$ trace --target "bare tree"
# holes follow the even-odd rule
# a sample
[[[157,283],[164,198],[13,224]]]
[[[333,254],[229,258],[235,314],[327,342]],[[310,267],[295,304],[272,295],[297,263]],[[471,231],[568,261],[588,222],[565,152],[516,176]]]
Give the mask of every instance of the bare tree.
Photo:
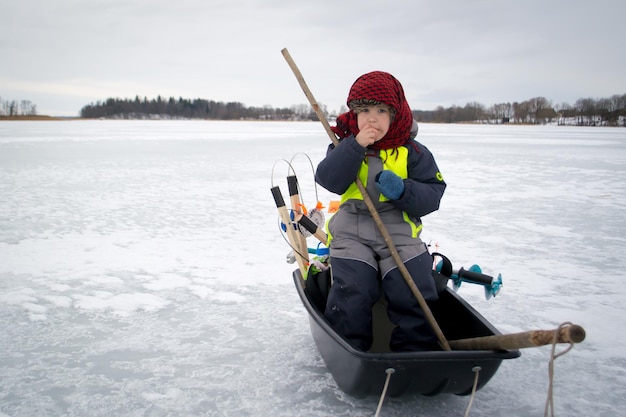
[[[529,119],[529,115],[530,111],[529,106],[529,101],[525,101],[520,103],[516,102],[513,103],[513,112],[516,123],[526,123]]]
[[[20,114],[23,116],[35,116],[36,114],[36,107],[31,101],[27,100],[22,100],[20,103],[19,107]]]
[[[578,113],[579,119],[579,125],[595,125],[594,117],[596,113],[596,101],[592,98],[581,98],[576,101],[575,106]]]
[[[494,119],[499,123],[508,123],[511,117],[511,111],[512,107],[510,103],[498,103],[493,105],[490,109],[491,114],[493,119]]]

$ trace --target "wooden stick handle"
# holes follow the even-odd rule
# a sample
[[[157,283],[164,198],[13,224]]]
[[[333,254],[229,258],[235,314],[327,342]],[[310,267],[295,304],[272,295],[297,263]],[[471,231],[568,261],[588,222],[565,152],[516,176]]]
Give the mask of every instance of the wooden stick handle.
[[[451,347],[456,350],[508,350],[542,346],[552,344],[555,340],[556,336],[556,343],[581,343],[585,338],[586,334],[584,328],[578,325],[572,324],[573,325],[563,326],[554,330],[537,330],[504,335],[500,335],[454,340],[449,342]]]
[[[333,144],[337,145],[338,141],[319,105],[315,99],[311,91],[305,81],[300,71],[286,48],[283,48],[281,52],[296,78],[299,84],[312,107],[333,143]]]
[[[291,175],[287,177],[288,187],[293,214],[296,219],[301,213],[301,207],[302,207],[299,193],[299,189],[297,181],[297,177],[295,175]],[[297,230],[296,232],[297,246],[297,250],[305,259],[306,263],[309,262],[307,242],[305,236]]]
[[[325,245],[328,245],[328,238],[325,232],[318,227],[313,221],[304,215],[300,214],[296,219],[299,225],[303,226],[306,230],[314,235],[319,241]]]
[[[397,266],[403,277],[424,313],[440,344],[443,350],[451,350],[450,346],[447,341],[431,310],[426,302],[399,255],[390,234],[381,219],[368,193],[361,180],[357,177],[355,182],[371,215],[381,234]],[[310,103],[323,125],[333,144],[338,145],[338,141],[328,122],[307,85],[301,73],[285,47],[281,52],[294,74]]]

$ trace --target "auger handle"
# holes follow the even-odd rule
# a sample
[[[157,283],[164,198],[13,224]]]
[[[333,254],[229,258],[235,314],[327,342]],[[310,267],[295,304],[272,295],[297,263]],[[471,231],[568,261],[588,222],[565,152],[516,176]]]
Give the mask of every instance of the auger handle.
[[[491,286],[493,282],[493,277],[488,275],[468,270],[465,270],[462,266],[457,273],[458,278],[463,280],[467,282],[470,282],[483,285]]]

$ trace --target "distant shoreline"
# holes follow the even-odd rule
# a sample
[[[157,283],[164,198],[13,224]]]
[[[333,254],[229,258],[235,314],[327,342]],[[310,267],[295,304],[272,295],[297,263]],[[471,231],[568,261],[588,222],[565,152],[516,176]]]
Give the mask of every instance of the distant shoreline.
[[[213,119],[191,118],[156,118],[152,119],[138,118],[86,118],[75,116],[57,116],[38,115],[34,116],[0,116],[0,121],[57,121],[80,120],[89,121],[87,120],[100,121],[106,120],[123,121],[236,121],[244,122],[248,121],[253,122],[272,122],[276,121],[283,122],[292,122],[307,121],[316,122],[318,121],[306,120],[285,120],[251,119]]]
[[[239,122],[305,122],[317,123],[320,121],[306,120],[290,120],[246,119],[224,119],[177,118],[147,119],[131,118],[127,119],[123,118],[87,118],[67,116],[57,116],[36,115],[32,116],[0,116],[0,122],[5,121],[71,121],[82,120],[103,121],[107,120],[122,121],[170,121],[174,120],[179,121],[199,121],[222,122],[230,122],[234,121]],[[467,121],[447,123],[418,121],[418,123],[435,124],[452,124],[493,125],[526,126],[535,126],[539,124],[527,123],[494,123],[474,121],[472,122]],[[621,125],[616,126],[596,125],[580,125],[569,123],[565,123],[551,122],[544,125],[563,126],[586,127],[626,127]],[[329,122],[334,122],[334,120],[329,120]]]
[[[64,120],[68,120],[81,119],[77,117],[56,117],[44,115],[36,115],[34,116],[0,116],[0,121],[41,121]]]

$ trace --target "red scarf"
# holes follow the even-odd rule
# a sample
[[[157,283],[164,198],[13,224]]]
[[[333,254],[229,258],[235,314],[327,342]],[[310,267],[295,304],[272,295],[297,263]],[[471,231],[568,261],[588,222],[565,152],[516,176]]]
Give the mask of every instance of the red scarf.
[[[398,80],[386,72],[375,71],[363,75],[357,79],[351,87],[347,101],[349,107],[351,101],[361,99],[374,100],[385,104],[395,109],[396,114],[387,134],[380,140],[368,147],[375,150],[388,149],[393,149],[403,145],[409,141],[413,118],[411,110],[406,100],[402,86]],[[331,129],[342,139],[351,135],[356,136],[359,132],[356,115],[352,109],[348,112],[341,115],[337,118],[336,125]]]

